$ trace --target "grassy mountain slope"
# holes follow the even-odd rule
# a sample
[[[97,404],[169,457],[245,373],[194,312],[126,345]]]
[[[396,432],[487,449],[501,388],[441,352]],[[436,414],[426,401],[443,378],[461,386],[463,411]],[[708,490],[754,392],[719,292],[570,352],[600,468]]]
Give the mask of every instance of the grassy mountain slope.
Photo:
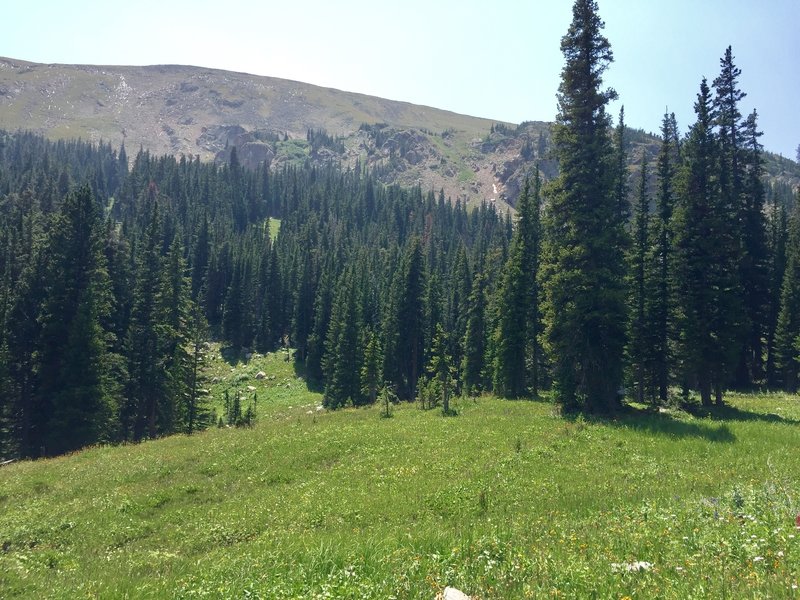
[[[192,437],[181,436],[129,446],[96,448],[56,459],[0,467],[0,596],[38,598],[111,597],[164,598],[431,598],[447,584],[485,600],[532,597],[792,597],[800,578],[800,533],[793,522],[800,509],[800,455],[785,450],[800,444],[800,406],[795,396],[732,397],[733,407],[709,419],[678,412],[622,417],[612,421],[563,421],[546,402],[501,401],[490,397],[458,402],[459,416],[450,418],[409,405],[395,407],[393,419],[381,419],[378,407],[329,413],[315,409],[321,397],[306,389],[279,352],[233,365],[216,356],[212,393],[218,401],[224,388],[257,392],[259,421],[254,429],[214,429]],[[268,379],[254,380],[256,371],[264,369]]]

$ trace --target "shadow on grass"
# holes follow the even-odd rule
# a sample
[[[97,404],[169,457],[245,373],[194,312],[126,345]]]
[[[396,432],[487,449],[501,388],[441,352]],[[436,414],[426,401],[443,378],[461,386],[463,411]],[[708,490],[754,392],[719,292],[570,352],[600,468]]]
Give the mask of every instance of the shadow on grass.
[[[609,426],[630,429],[653,435],[660,435],[678,439],[699,438],[716,443],[732,443],[736,441],[736,437],[727,424],[701,423],[685,421],[664,413],[653,412],[652,410],[626,406],[620,411],[611,416],[583,415],[588,422],[601,423]],[[579,415],[565,415],[566,419],[573,420],[577,419]]]
[[[713,420],[726,421],[775,423],[794,425],[800,425],[800,421],[795,419],[788,418],[772,413],[763,413],[748,411],[732,406],[728,405],[705,407],[698,405],[689,405],[684,407],[684,410],[694,416],[704,418],[709,418]]]
[[[243,352],[235,350],[234,347],[220,347],[220,354],[225,362],[232,367],[236,367],[240,364],[245,364],[249,361],[246,360]]]
[[[293,367],[295,376],[303,379],[309,391],[317,393],[324,393],[324,387],[323,383],[308,376],[308,370],[305,362],[299,360],[296,357],[293,361]]]

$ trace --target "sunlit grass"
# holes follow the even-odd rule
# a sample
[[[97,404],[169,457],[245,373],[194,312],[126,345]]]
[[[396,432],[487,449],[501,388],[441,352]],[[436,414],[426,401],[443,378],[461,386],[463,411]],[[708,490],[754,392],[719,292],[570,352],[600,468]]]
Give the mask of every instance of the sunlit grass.
[[[700,418],[676,410],[668,414],[636,413],[612,420],[562,419],[548,403],[485,398],[458,401],[459,416],[450,418],[409,405],[396,406],[393,419],[381,419],[379,407],[330,413],[316,411],[320,396],[304,388],[280,353],[232,366],[221,360],[215,368],[233,378],[256,367],[276,375],[258,387],[260,421],[253,429],[218,429],[131,446],[93,449],[63,458],[10,465],[0,469],[0,597],[60,598],[95,597],[432,598],[444,585],[454,585],[477,598],[574,597],[792,597],[800,576],[800,547],[794,518],[800,510],[800,457],[794,450],[800,442],[800,403],[795,395],[731,396],[732,409]]]

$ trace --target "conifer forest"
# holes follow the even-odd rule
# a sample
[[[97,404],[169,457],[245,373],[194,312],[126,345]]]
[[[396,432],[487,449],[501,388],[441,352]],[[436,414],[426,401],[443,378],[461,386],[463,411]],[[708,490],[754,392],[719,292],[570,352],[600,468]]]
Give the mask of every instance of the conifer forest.
[[[78,140],[50,141],[26,131],[0,132],[0,458],[53,456],[97,444],[130,442],[201,430],[218,422],[204,389],[208,342],[219,341],[232,355],[283,350],[306,380],[323,392],[325,408],[412,401],[449,408],[449,399],[491,393],[503,398],[548,397],[565,413],[614,414],[631,401],[655,407],[697,399],[702,406],[722,405],[729,390],[781,389],[796,393],[800,379],[800,191],[767,181],[757,113],[741,114],[740,72],[732,48],[721,48],[718,75],[698,81],[694,122],[681,124],[665,113],[656,160],[631,165],[627,154],[632,130],[606,110],[617,94],[602,83],[614,56],[593,0],[577,0],[561,48],[565,59],[548,159],[558,162],[556,177],[532,168],[511,212],[487,202],[472,207],[437,190],[381,184],[370,168],[310,165],[244,167],[234,146],[224,164]]]

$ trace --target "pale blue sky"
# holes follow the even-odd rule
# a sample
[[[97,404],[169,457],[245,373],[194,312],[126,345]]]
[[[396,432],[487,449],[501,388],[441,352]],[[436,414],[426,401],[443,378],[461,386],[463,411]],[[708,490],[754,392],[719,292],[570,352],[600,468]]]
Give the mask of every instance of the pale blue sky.
[[[556,110],[555,94],[563,61],[558,45],[571,20],[571,0],[327,0],[212,0],[109,0],[10,0],[4,3],[0,55],[40,62],[107,64],[190,64],[281,77],[507,121],[553,120]],[[800,141],[800,0],[597,0],[616,59],[607,73],[607,83],[618,90],[628,125],[657,132],[665,107],[676,113],[682,133],[693,120],[692,105],[702,77],[712,80],[719,72],[719,60],[730,43],[741,71],[740,87],[749,94],[742,103],[743,114],[757,107],[766,148],[792,158]],[[619,102],[610,111],[618,113]]]

